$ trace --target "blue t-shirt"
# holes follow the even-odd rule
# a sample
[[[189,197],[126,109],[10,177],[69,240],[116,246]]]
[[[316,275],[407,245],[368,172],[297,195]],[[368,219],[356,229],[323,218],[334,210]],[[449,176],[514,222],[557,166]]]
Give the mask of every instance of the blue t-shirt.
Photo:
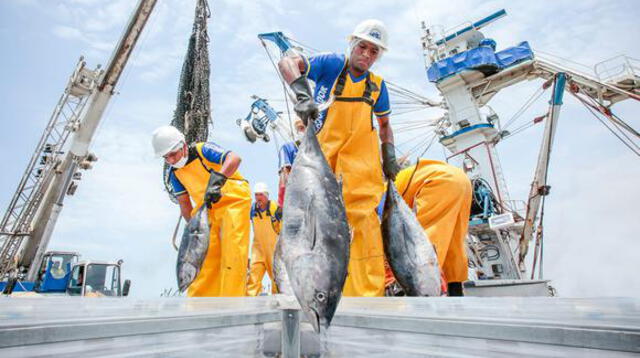
[[[278,169],[281,170],[285,167],[289,166],[289,167],[293,165],[294,160],[298,152],[298,148],[295,144],[295,142],[288,142],[281,146],[278,157],[279,157],[279,162]]]
[[[226,157],[230,151],[224,149],[216,144],[212,142],[205,142],[202,147],[202,153],[204,158],[209,161],[213,163],[222,165],[225,161]],[[175,197],[186,193],[186,189],[174,173],[177,168],[171,168],[169,179],[171,185],[173,189]],[[197,154],[194,148],[190,148],[189,152],[189,156],[187,164],[196,159],[197,159]]]
[[[309,57],[309,60],[305,59],[306,65],[305,73],[308,79],[314,81],[316,85],[314,94],[315,102],[319,104],[325,103],[330,97],[333,86],[340,74],[345,64],[345,56],[341,54],[329,53],[324,53]],[[381,84],[380,94],[374,106],[374,114],[378,117],[388,116],[391,112],[388,93],[384,79]],[[326,109],[319,116],[314,123],[316,131],[320,130],[326,117]],[[353,83],[362,81],[366,79],[367,73],[355,78],[349,71],[349,75]]]

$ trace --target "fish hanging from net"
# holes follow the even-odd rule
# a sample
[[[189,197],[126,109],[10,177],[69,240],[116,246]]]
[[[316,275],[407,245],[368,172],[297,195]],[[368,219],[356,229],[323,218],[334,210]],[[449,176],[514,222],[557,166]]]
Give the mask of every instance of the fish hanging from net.
[[[208,140],[209,126],[213,127],[211,116],[209,79],[210,73],[210,68],[208,48],[209,37],[207,31],[207,20],[211,15],[210,9],[207,0],[197,0],[193,27],[183,65],[179,83],[176,108],[171,124],[182,132],[185,136],[187,145]],[[178,203],[169,180],[170,166],[165,163],[163,173],[164,185],[172,201]]]

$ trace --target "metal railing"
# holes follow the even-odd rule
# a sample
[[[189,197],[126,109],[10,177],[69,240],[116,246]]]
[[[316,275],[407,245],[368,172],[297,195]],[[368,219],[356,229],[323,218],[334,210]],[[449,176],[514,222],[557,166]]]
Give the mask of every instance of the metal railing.
[[[598,63],[594,67],[594,71],[599,80],[604,82],[608,82],[626,78],[640,78],[640,60],[624,55],[620,55]]]

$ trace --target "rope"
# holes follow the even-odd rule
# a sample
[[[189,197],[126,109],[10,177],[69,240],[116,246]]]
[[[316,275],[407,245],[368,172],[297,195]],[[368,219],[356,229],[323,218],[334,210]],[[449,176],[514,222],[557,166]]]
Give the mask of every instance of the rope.
[[[627,143],[622,137],[606,124],[606,122],[601,119],[595,112],[591,107],[591,105],[589,104],[580,97],[573,93],[572,95],[577,98],[598,121],[604,126],[617,138],[628,148],[636,155],[640,158],[640,150],[633,149],[632,145],[638,148],[636,144],[632,142],[631,144]],[[629,138],[622,132],[620,133],[627,138]]]
[[[540,96],[547,90],[543,87],[539,87],[529,98],[522,106],[507,122],[502,129],[505,130],[517,120],[535,101],[540,98]]]

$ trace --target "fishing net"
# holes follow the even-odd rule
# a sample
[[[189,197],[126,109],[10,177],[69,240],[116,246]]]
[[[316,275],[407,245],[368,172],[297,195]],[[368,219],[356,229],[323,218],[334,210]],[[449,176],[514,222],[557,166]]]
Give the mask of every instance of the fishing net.
[[[207,141],[210,124],[212,126],[210,102],[209,80],[210,70],[208,47],[209,38],[207,31],[207,20],[211,14],[207,0],[197,0],[193,27],[181,73],[178,91],[176,109],[171,124],[184,134],[188,145],[198,142]],[[164,164],[163,178],[166,189],[173,202],[177,202],[169,181],[170,165]]]

